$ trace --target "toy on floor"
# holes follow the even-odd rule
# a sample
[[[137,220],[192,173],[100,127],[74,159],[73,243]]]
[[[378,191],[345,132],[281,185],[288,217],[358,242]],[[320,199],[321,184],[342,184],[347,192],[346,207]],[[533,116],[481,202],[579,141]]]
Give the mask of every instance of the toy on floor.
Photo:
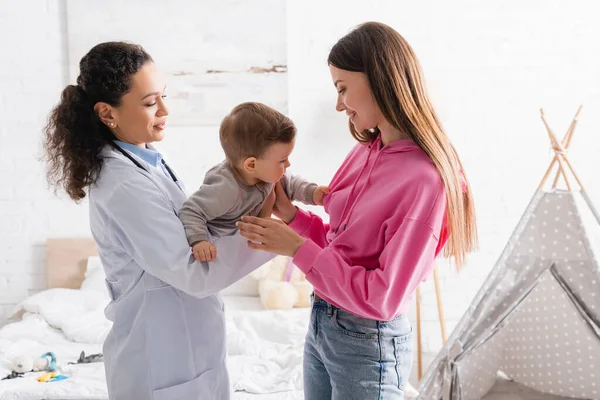
[[[278,256],[250,274],[259,281],[259,294],[261,301],[266,309],[273,310],[287,310],[296,307],[310,307],[310,295],[313,290],[312,285],[305,279],[305,275],[293,264],[291,258],[283,256]]]
[[[18,372],[12,371],[10,374],[3,378],[1,379],[3,380],[14,379],[24,377],[24,373],[20,372]]]
[[[82,351],[79,358],[76,363],[72,362],[69,362],[68,365],[77,364],[84,364],[98,362],[103,362],[103,355],[101,354],[93,354],[85,357],[85,353],[86,352]]]

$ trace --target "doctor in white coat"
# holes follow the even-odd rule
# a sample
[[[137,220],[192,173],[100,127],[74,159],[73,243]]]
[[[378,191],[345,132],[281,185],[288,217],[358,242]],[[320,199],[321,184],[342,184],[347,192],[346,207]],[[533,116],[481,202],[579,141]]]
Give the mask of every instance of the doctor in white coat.
[[[150,143],[163,140],[168,114],[165,104],[165,84],[151,57],[139,46],[118,41],[96,45],[80,62],[80,74],[75,85],[68,85],[62,93],[61,101],[52,112],[45,130],[45,145],[50,183],[63,187],[74,201],[79,201],[89,193],[90,224],[107,277],[107,285],[112,301],[104,313],[113,324],[103,348],[109,396],[110,400],[157,400],[230,399],[230,386],[226,365],[226,339],[223,303],[217,293],[275,256],[251,249],[239,234],[218,240],[218,260],[210,263],[194,262],[182,225],[177,214],[186,197],[183,185],[173,170]]]

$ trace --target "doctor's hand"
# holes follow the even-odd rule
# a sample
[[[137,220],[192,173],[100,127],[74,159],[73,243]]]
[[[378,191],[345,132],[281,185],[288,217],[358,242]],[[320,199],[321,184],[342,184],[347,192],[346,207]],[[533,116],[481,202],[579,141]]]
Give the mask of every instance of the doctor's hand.
[[[299,248],[306,240],[298,234],[291,228],[282,221],[271,218],[264,218],[244,216],[241,221],[237,223],[241,235],[249,240],[247,245],[251,248],[265,251],[285,256],[294,257]]]
[[[201,241],[196,243],[192,246],[192,250],[194,257],[197,261],[215,261],[217,253],[216,247],[211,243],[207,241]]]

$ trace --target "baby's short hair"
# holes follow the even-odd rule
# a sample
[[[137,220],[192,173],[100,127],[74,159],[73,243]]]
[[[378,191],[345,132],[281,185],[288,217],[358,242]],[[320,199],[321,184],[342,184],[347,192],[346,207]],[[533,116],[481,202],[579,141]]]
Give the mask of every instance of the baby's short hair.
[[[253,102],[246,102],[236,106],[223,120],[220,127],[219,136],[222,147],[228,160],[235,163],[250,157],[261,158],[270,145],[277,143],[289,143],[295,138],[296,128],[293,122],[287,117],[276,110],[261,103]]]

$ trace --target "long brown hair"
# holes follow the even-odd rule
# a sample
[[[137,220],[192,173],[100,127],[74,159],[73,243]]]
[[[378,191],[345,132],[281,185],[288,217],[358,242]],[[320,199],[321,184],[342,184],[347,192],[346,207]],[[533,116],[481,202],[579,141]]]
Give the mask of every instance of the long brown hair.
[[[459,157],[446,134],[427,95],[421,68],[414,51],[403,37],[392,28],[384,24],[375,22],[368,22],[360,25],[338,41],[331,50],[328,59],[329,64],[339,69],[366,74],[374,97],[386,120],[395,128],[405,133],[429,156],[439,173],[447,196],[447,221],[449,232],[448,244],[442,253],[446,257],[453,256],[457,267],[461,267],[466,261],[466,254],[477,248],[477,234],[475,213],[468,180],[466,192],[462,190],[461,179],[461,170],[466,181]],[[375,139],[380,133],[378,129],[359,132],[350,124],[350,132],[356,140],[362,143],[368,143]]]
[[[152,59],[141,46],[124,42],[106,42],[94,46],[80,61],[80,74],[77,79],[77,85],[68,85],[63,89],[60,101],[51,112],[44,130],[44,147],[48,182],[56,188],[62,187],[72,199],[78,202],[86,196],[86,189],[95,182],[103,164],[100,151],[115,138],[106,125],[102,123],[94,110],[94,105],[98,102],[104,102],[114,106],[120,106],[123,97],[130,89],[133,75]]]

